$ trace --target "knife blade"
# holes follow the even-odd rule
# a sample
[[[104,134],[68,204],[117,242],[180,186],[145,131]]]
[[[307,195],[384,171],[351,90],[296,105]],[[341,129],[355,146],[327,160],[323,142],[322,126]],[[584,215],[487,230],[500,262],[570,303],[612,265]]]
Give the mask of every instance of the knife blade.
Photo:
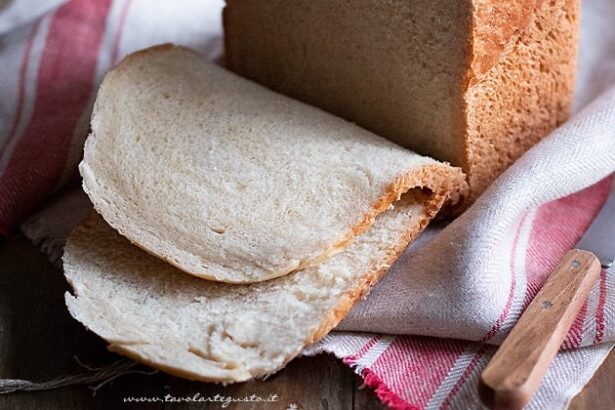
[[[598,215],[594,220],[580,241],[577,245],[577,249],[581,249],[592,252],[600,261],[602,268],[609,268],[615,260],[615,191],[609,197]]]
[[[611,266],[615,258],[615,193],[611,193],[601,210],[575,248],[567,253],[527,308],[481,375],[478,388],[481,399],[486,406],[492,409],[520,409],[528,403],[540,384],[551,362],[555,356],[573,322],[599,276],[602,267],[607,268]]]

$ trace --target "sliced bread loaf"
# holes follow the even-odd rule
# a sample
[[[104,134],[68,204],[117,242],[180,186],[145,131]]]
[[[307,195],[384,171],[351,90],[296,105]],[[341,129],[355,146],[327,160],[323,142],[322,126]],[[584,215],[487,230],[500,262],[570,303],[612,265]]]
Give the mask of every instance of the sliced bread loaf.
[[[230,69],[283,93],[323,108],[420,153],[464,167],[474,199],[507,167],[524,152],[566,119],[570,111],[573,92],[579,15],[579,0],[455,0],[384,1],[380,0],[294,0],[260,1],[228,0],[224,14],[226,61]]]
[[[378,214],[384,211],[405,192],[412,188],[438,186],[439,175],[454,173],[448,166],[413,153],[339,118],[276,93],[204,61],[196,53],[184,48],[167,45],[144,50],[128,57],[106,76],[97,97],[92,120],[92,133],[86,141],[84,158],[80,166],[84,188],[97,210],[109,224],[132,242],[186,272],[212,280],[234,283],[257,282],[281,276],[316,264],[346,247],[354,237],[368,229]]]
[[[446,199],[456,195],[463,184],[462,174],[450,169],[434,176],[431,194],[416,189],[404,194],[392,208],[379,215],[371,229],[357,237],[345,250],[319,264],[270,281],[246,285],[233,285],[203,280],[186,274],[132,245],[104,222],[99,215],[94,214],[72,233],[65,248],[64,259],[65,274],[74,291],[74,295],[66,293],[66,302],[72,316],[109,342],[109,349],[175,375],[195,380],[225,382],[237,382],[269,374],[281,368],[306,346],[324,337],[344,316],[356,300],[366,294],[372,285],[388,268],[406,246],[425,226]]]

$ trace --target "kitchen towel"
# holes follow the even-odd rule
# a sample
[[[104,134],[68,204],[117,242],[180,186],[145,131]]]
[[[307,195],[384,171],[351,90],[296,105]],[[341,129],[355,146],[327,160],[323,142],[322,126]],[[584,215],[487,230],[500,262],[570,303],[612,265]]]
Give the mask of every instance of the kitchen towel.
[[[562,255],[573,246],[602,205],[611,188],[610,176],[615,170],[615,90],[608,87],[615,82],[615,3],[608,0],[585,0],[583,7],[580,65],[575,117],[523,157],[462,216],[445,228],[431,228],[400,259],[367,299],[358,304],[336,331],[305,353],[332,352],[357,371],[391,408],[479,408],[475,381],[496,348],[491,345],[500,343]],[[56,6],[31,8],[31,19],[10,19],[3,13],[16,8],[0,9],[0,86],[4,97],[0,102],[0,231],[7,234],[37,207],[46,206],[22,226],[23,231],[57,261],[64,238],[82,214],[91,209],[80,189],[57,192],[74,177],[97,85],[106,71],[126,53],[157,43],[171,41],[198,49],[212,59],[221,53],[220,12],[222,1],[120,0],[107,1],[71,0]],[[576,321],[546,379],[529,408],[563,408],[592,375],[615,342],[615,272],[605,271]],[[50,195],[56,197],[49,206]]]

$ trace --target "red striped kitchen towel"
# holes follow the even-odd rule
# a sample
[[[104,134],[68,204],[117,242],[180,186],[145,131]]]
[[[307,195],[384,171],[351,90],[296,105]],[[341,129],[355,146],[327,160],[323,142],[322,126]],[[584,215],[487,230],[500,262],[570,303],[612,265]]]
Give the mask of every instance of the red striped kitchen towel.
[[[400,292],[388,293],[392,286],[411,286],[416,270],[409,268],[414,256],[429,250],[427,245],[421,249],[410,250],[391,272],[395,276],[385,279],[362,305],[356,307],[342,328],[382,331],[385,326],[389,332],[434,334],[476,339],[475,342],[429,337],[358,334],[342,332],[334,333],[305,353],[312,354],[322,351],[334,353],[363,376],[367,385],[375,389],[379,397],[393,409],[417,409],[480,408],[476,387],[479,375],[495,352],[496,348],[488,344],[501,342],[548,275],[566,251],[572,248],[600,208],[611,187],[610,178],[579,193],[548,203],[525,214],[516,226],[515,238],[507,250],[511,252],[510,265],[500,272],[503,277],[511,274],[507,297],[499,315],[488,330],[476,333],[479,326],[470,323],[468,312],[460,312],[458,319],[452,317],[432,323],[413,323],[417,318],[412,312],[413,299],[400,298]],[[578,316],[545,380],[528,409],[564,409],[570,399],[584,386],[611,349],[615,340],[615,270],[603,271],[589,299]],[[400,303],[393,312],[384,313],[381,309],[391,301]],[[450,279],[447,286],[463,286],[460,280]],[[425,292],[434,291],[422,284],[413,289]],[[406,272],[405,278],[396,277],[396,273]],[[448,303],[446,309],[455,307],[455,301]],[[448,232],[440,232],[440,236],[447,236]],[[478,298],[493,296],[488,293]]]
[[[220,10],[222,1],[182,0],[181,4],[171,0],[79,0],[67,1],[17,0],[0,10],[0,89],[2,96],[0,103],[0,236],[7,236],[28,215],[74,176],[89,124],[89,115],[98,84],[105,72],[127,53],[161,42],[173,42],[193,47],[210,56],[220,55]]]
[[[615,84],[615,30],[611,27],[615,14],[615,3],[609,0],[588,0],[584,2],[577,108],[587,107],[520,160],[467,212],[443,230],[430,229],[399,260],[367,299],[358,304],[337,330],[304,353],[332,352],[359,373],[386,404],[395,409],[480,408],[475,388],[478,375],[562,254],[573,246],[597,212],[611,189],[610,175],[615,171],[615,88],[608,91],[609,84]],[[16,0],[0,11],[0,142],[0,232],[6,236],[36,208],[44,208],[21,226],[25,234],[56,259],[62,242],[70,228],[91,205],[80,191],[58,195],[50,205],[48,199],[73,177],[87,130],[90,109],[100,77],[127,52],[168,41],[199,49],[211,59],[221,54],[220,12],[223,0],[86,0],[54,1]],[[529,409],[563,409],[571,397],[586,383],[615,343],[615,271],[605,271],[579,316]]]

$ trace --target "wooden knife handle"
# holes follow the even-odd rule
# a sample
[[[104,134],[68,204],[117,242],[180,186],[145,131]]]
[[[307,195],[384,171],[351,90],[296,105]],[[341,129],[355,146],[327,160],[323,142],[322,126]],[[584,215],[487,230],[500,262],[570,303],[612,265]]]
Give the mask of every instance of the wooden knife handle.
[[[601,266],[596,256],[589,252],[573,249],[567,253],[528,307],[483,372],[479,382],[479,395],[484,404],[491,409],[520,409],[527,404],[537,389],[552,360],[562,343],[575,318],[600,274]]]

